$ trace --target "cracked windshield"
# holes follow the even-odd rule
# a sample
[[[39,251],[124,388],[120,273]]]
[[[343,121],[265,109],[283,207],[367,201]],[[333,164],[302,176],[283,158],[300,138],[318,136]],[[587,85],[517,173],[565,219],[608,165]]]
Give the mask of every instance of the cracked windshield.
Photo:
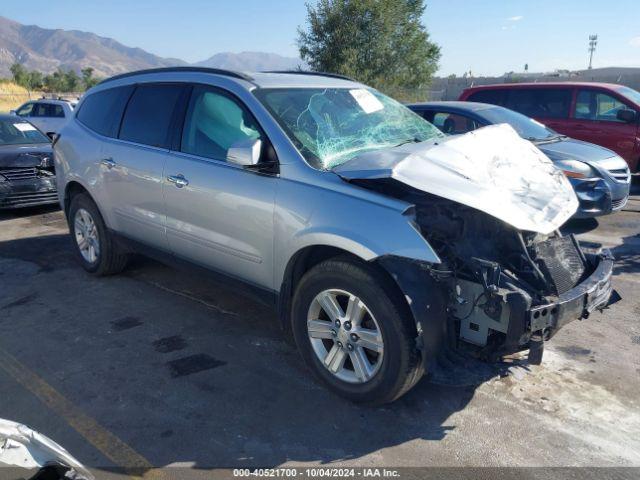
[[[420,142],[443,136],[438,129],[396,101],[374,90],[362,89],[270,89],[260,90],[255,93],[274,116],[309,163],[318,169],[331,169],[367,151],[393,147],[412,142]]]

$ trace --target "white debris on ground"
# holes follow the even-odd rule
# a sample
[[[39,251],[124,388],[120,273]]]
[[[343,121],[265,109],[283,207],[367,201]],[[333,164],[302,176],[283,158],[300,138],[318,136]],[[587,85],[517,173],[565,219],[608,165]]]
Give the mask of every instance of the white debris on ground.
[[[573,436],[614,457],[618,457],[621,464],[636,465],[640,462],[640,415],[637,410],[631,409],[616,396],[600,385],[591,383],[581,378],[580,366],[574,365],[568,368],[565,356],[552,350],[546,350],[542,366],[529,366],[525,375],[521,367],[515,367],[513,374],[502,378],[492,380],[480,388],[481,392],[511,404],[519,410],[525,407],[536,420],[545,424],[550,428]]]

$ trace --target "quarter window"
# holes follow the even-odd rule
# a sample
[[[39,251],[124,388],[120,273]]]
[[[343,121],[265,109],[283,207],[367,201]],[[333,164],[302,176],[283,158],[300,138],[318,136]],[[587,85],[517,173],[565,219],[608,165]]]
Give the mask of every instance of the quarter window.
[[[126,103],[130,96],[133,89],[131,86],[125,86],[104,90],[91,94],[83,101],[77,114],[77,119],[90,129],[102,135],[114,138],[118,136],[118,131]]]
[[[184,86],[167,84],[138,85],[126,108],[119,136],[120,139],[161,148],[169,148],[170,142],[170,128],[175,108],[184,90]]]
[[[58,118],[64,118],[65,116],[64,111],[62,105],[56,104],[55,105],[51,105],[51,114],[50,116]]]
[[[197,86],[193,90],[186,115],[182,137],[181,148],[182,152],[219,160],[226,160],[227,151],[236,142],[248,139],[259,139],[261,135],[256,122],[251,114],[235,100],[226,95],[206,87]]]
[[[602,121],[621,122],[617,117],[617,111],[629,108],[625,104],[613,97],[605,93],[592,90],[580,90],[577,96],[574,117],[578,119],[582,119]]]

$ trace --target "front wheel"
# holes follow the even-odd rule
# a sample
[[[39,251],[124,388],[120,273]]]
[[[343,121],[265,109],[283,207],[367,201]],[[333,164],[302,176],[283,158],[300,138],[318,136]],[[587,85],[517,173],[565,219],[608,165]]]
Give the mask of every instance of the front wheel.
[[[295,293],[292,313],[293,331],[296,343],[306,363],[331,390],[348,399],[359,403],[382,404],[395,400],[411,388],[422,375],[420,357],[415,346],[416,328],[413,320],[396,287],[390,279],[370,265],[346,257],[325,261],[314,267],[303,276]]]

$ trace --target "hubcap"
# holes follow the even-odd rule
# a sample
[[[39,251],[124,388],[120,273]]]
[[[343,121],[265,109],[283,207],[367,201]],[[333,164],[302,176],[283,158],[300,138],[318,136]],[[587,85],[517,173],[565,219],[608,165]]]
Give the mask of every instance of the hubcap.
[[[311,345],[317,357],[328,370],[339,379],[351,383],[363,383],[372,379],[378,372],[382,364],[384,349],[384,343],[378,323],[362,300],[356,296],[344,290],[330,289],[319,293],[311,303],[307,317],[307,329]]]
[[[100,252],[100,246],[98,232],[94,221],[91,215],[87,210],[80,208],[76,212],[74,220],[74,232],[77,245],[82,256],[88,263],[95,263],[98,259]]]

